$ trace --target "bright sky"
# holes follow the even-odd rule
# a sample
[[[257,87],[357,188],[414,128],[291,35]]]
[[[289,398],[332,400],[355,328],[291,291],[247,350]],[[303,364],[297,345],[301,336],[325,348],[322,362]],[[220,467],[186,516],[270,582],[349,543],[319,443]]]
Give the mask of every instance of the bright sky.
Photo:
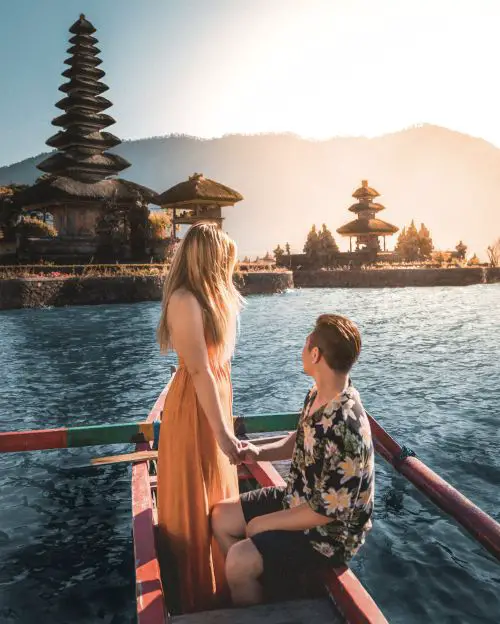
[[[110,130],[123,138],[140,138],[177,132],[206,137],[226,134],[288,131],[320,139],[341,135],[378,135],[419,123],[431,123],[481,137],[500,147],[500,90],[498,86],[498,62],[500,58],[500,0],[43,0],[0,0],[2,24],[0,43],[0,166],[45,151],[45,140],[56,131],[49,123],[59,113],[53,104],[63,96],[57,89],[62,82],[69,27],[83,11],[96,27],[109,92],[105,94],[115,104],[109,112],[119,121]]]

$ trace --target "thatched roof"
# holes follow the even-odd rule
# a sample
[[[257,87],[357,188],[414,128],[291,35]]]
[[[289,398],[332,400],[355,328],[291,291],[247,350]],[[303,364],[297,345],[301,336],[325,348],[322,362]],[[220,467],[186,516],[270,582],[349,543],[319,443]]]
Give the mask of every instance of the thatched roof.
[[[242,200],[243,196],[236,191],[228,187],[210,179],[206,178],[200,173],[195,173],[186,181],[180,183],[170,188],[159,196],[159,204],[163,207],[171,207],[193,203],[213,203],[220,206],[227,205],[231,205]]]
[[[109,201],[113,200],[119,203],[126,203],[135,201],[139,198],[150,203],[158,204],[158,196],[156,192],[144,186],[122,179],[107,179],[91,184],[80,182],[67,177],[53,176],[48,175],[42,177],[33,185],[15,195],[15,201],[25,207],[37,205],[47,205],[66,202],[71,203],[79,200],[84,201]]]
[[[376,190],[368,186],[368,180],[362,180],[362,186],[355,190],[352,196],[357,199],[361,199],[374,198],[380,195]]]
[[[389,235],[393,234],[399,230],[399,228],[393,225],[379,219],[366,219],[358,218],[337,229],[337,233],[346,236],[360,236],[368,234],[379,235]]]
[[[384,210],[385,208],[384,206],[378,203],[369,202],[365,203],[359,202],[352,205],[347,209],[350,211],[356,213],[367,210],[378,212]]]

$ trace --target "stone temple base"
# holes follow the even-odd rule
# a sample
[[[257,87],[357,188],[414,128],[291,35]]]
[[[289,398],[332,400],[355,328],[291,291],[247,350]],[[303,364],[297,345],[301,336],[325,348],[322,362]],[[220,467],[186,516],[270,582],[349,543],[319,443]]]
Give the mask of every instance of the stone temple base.
[[[24,241],[22,247],[18,253],[20,260],[24,262],[38,262],[42,260],[59,264],[87,264],[96,256],[97,248],[97,239],[92,237],[62,237],[48,238],[29,238]]]

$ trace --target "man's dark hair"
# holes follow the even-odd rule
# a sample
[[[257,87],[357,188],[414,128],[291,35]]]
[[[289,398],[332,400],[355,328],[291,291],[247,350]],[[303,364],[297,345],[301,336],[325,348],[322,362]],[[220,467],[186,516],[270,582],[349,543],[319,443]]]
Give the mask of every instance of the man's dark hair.
[[[329,314],[322,314],[316,321],[315,327],[309,338],[309,350],[315,347],[317,347],[330,368],[335,371],[344,373],[348,373],[358,358],[361,348],[361,337],[359,331],[354,323],[345,317],[339,315]]]

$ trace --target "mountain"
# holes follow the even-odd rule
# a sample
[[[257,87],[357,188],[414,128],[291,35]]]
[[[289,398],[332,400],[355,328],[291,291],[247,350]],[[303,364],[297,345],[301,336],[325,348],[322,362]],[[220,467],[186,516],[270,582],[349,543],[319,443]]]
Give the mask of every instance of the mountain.
[[[310,225],[326,223],[343,249],[347,249],[348,241],[340,239],[335,230],[355,216],[346,210],[354,201],[350,196],[364,178],[382,194],[378,201],[387,207],[379,217],[402,228],[414,219],[417,226],[423,221],[430,230],[436,247],[443,249],[453,248],[461,238],[473,252],[486,259],[485,248],[500,235],[500,209],[495,196],[500,190],[500,150],[485,141],[439,127],[424,125],[376,138],[336,138],[325,141],[307,140],[290,134],[272,135],[232,135],[217,139],[205,140],[184,136],[169,136],[125,142],[114,150],[134,165],[124,172],[124,177],[161,192],[197,171],[238,190],[245,199],[233,208],[225,209],[225,228],[238,242],[240,254],[262,254],[288,241],[294,251],[301,251]],[[46,156],[42,155],[0,169],[0,184],[33,182],[40,173],[34,166]],[[392,250],[397,235],[387,240]]]

